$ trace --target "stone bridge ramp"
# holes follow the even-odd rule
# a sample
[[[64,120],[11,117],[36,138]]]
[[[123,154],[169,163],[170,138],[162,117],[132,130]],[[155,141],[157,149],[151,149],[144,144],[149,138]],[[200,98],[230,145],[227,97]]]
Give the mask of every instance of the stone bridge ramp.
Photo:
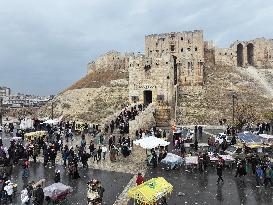
[[[241,72],[242,74],[247,75],[250,79],[254,80],[257,85],[258,86],[260,87],[266,92],[267,96],[273,99],[273,69],[258,69],[252,66],[250,66],[246,68],[237,67],[237,70]]]

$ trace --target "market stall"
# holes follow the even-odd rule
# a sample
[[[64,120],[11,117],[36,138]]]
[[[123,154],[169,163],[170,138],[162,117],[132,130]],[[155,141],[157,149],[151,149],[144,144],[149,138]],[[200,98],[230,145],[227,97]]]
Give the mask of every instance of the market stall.
[[[34,132],[26,133],[25,132],[24,137],[27,141],[31,141],[36,139],[37,138],[41,137],[43,138],[47,135],[47,131],[38,131]]]
[[[153,205],[159,202],[161,198],[166,196],[172,192],[173,190],[173,186],[169,183],[162,177],[157,177],[159,178],[153,178],[147,181],[140,185],[133,188],[128,191],[128,196],[134,200],[134,203],[141,205]]]
[[[225,164],[225,165],[230,166],[230,167],[234,165],[236,161],[231,155],[219,155],[215,156],[213,155],[209,155],[210,159],[211,162],[215,164],[215,163],[219,161],[219,159],[220,159],[224,160]]]
[[[65,185],[61,183],[55,183],[51,185],[46,187],[43,189],[45,197],[48,202],[53,202],[53,204],[59,203],[60,202],[66,199],[66,198],[73,190],[73,188],[69,186]]]
[[[88,204],[94,205],[101,204],[102,200],[101,196],[100,195],[100,191],[101,185],[99,181],[95,179],[93,179],[87,183],[87,200]]]
[[[161,163],[165,164],[169,167],[168,168],[172,169],[176,167],[181,166],[183,162],[183,158],[179,156],[172,153],[167,153],[167,155],[163,160],[162,158]]]
[[[31,119],[24,119],[22,120],[21,121],[19,127],[21,130],[32,129],[33,129],[33,125],[34,121]]]
[[[164,147],[169,145],[171,143],[169,142],[168,142],[160,138],[159,138],[152,136],[147,136],[149,137],[145,137],[141,139],[137,140],[133,142],[135,145],[139,145],[141,147],[145,149],[152,149],[160,146],[164,146]]]
[[[191,168],[191,169],[199,167],[198,166],[198,156],[186,156],[185,159],[185,163],[186,169]]]

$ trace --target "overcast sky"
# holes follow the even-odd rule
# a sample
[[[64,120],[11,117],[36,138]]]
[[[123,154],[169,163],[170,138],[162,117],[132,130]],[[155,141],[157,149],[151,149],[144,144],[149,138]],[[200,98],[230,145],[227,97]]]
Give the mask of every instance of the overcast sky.
[[[229,46],[235,40],[245,40],[260,37],[273,38],[273,1],[269,0],[160,0],[50,0],[43,1],[39,0],[0,0],[0,85],[11,87],[14,92],[45,95],[57,93],[85,75],[87,63],[101,54],[110,50],[142,52],[144,45],[144,36],[147,34],[202,29],[206,40],[213,40],[216,45],[223,47]]]

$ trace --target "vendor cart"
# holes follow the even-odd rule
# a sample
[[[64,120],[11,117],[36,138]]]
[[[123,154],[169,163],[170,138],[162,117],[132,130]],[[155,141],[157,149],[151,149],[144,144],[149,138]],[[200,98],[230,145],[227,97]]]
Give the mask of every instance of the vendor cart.
[[[93,179],[87,183],[87,199],[88,205],[100,205],[102,201],[102,200],[99,194],[98,189],[99,181],[95,179]]]
[[[128,191],[128,196],[133,199],[134,199],[134,203],[141,205],[153,205],[157,203],[163,198],[164,198],[173,191],[173,186],[169,183],[163,178],[161,177],[157,177],[159,178],[153,178],[145,182],[144,183],[133,188]]]
[[[167,165],[167,169],[173,169],[182,165],[183,163],[183,158],[179,156],[172,153],[167,153],[167,156],[163,159],[161,160],[161,164],[163,164]]]
[[[35,131],[37,132],[33,132],[25,133],[24,135],[25,141],[26,139],[29,143],[30,142],[36,139],[37,138],[43,138],[41,139],[45,138],[46,134],[47,136],[47,131]]]
[[[49,204],[51,202],[53,204],[58,204],[65,200],[68,195],[73,191],[73,188],[69,186],[65,185],[61,183],[55,183],[51,185],[46,187],[43,189],[45,197]]]

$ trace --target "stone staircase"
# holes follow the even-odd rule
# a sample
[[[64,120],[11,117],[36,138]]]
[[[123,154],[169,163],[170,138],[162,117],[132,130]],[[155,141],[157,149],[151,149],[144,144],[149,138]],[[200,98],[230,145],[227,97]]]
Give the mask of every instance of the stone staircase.
[[[172,110],[170,106],[162,106],[160,105],[156,107],[155,114],[156,126],[159,127],[169,127],[171,124],[172,114]]]

